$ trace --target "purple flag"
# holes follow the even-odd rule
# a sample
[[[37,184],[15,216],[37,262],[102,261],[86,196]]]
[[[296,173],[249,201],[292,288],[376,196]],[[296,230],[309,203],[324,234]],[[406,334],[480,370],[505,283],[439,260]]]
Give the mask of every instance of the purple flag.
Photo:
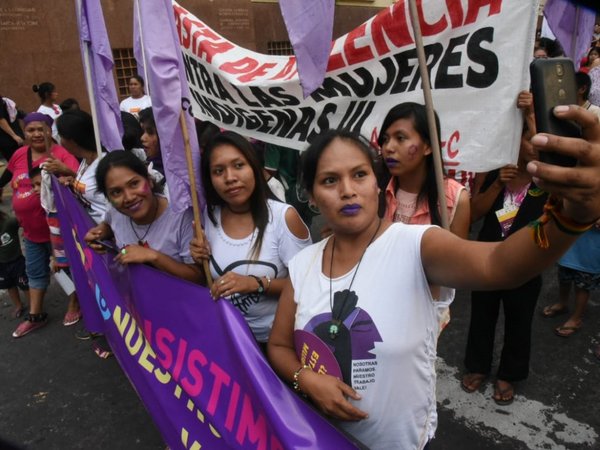
[[[133,50],[137,65],[137,70],[138,74],[142,76],[146,83],[146,91],[150,92],[147,76],[145,72],[145,68],[143,50],[142,39],[140,35],[141,31],[139,20],[139,0],[134,0],[134,10],[133,15],[134,19],[133,26]]]
[[[139,2],[140,16],[137,23],[141,30],[135,32],[141,35],[146,65],[146,71],[151,89],[152,108],[160,141],[162,157],[172,206],[179,212],[191,206],[190,186],[182,130],[180,124],[180,115],[183,108],[192,150],[192,158],[200,203],[203,198],[201,191],[199,168],[200,155],[193,117],[190,110],[190,92],[186,80],[186,75],[182,59],[180,44],[175,30],[173,6],[170,0],[145,0]]]
[[[544,9],[544,15],[548,22],[550,28],[563,48],[566,55],[574,61],[576,67],[579,67],[580,61],[585,55],[590,45],[593,33],[595,18],[595,11],[578,5],[567,0],[548,0]]]
[[[321,85],[324,79],[330,54],[333,28],[335,0],[280,0],[280,6],[282,14],[296,57],[298,73],[303,92],[305,98]]]
[[[351,442],[283,383],[272,370],[259,349],[243,317],[228,301],[212,301],[207,289],[142,265],[121,266],[108,257],[91,252],[82,239],[90,225],[86,213],[67,188],[54,180],[55,200],[63,233],[74,237],[70,240],[65,239],[65,248],[75,274],[77,286],[91,286],[96,298],[81,297],[100,313],[104,322],[104,333],[118,361],[171,449],[225,448],[282,450],[315,448],[340,450],[362,448],[360,444]]]
[[[83,65],[86,71],[86,61],[83,57],[86,47],[89,51],[90,70],[92,82],[95,106],[101,143],[109,151],[123,148],[122,141],[123,129],[118,101],[112,72],[114,64],[110,45],[103,16],[100,0],[80,0],[78,22]]]

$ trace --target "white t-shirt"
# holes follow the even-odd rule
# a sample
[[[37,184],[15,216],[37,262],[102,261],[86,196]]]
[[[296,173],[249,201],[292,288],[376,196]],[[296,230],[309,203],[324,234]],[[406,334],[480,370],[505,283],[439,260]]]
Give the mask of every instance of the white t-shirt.
[[[50,107],[41,104],[37,111],[38,112],[45,114],[49,116],[53,119],[52,132],[52,136],[59,145],[60,143],[60,137],[58,133],[56,124],[56,120],[62,113],[61,109],[58,105],[54,104]]]
[[[126,112],[133,114],[137,118],[140,111],[146,108],[151,107],[151,98],[147,95],[143,95],[142,97],[138,98],[129,97],[123,100],[120,104],[120,110]]]
[[[96,171],[100,158],[97,158],[88,166],[84,158],[81,162],[72,186],[75,193],[79,200],[84,206],[89,214],[96,223],[103,222],[108,206],[108,202],[105,196],[98,190],[96,180]]]
[[[287,265],[290,259],[299,251],[311,243],[310,238],[304,239],[297,238],[288,228],[285,219],[285,214],[290,205],[272,200],[268,200],[269,212],[269,220],[263,238],[261,249],[257,258],[251,260],[252,254],[252,248],[257,230],[247,237],[240,239],[234,239],[228,236],[221,227],[221,207],[215,208],[214,215],[217,223],[216,227],[209,219],[205,209],[204,214],[205,234],[210,246],[212,254],[210,264],[211,273],[215,279],[230,271],[246,276],[251,275],[262,277],[269,275],[272,279],[279,278],[285,278],[288,274]],[[235,294],[228,299],[244,316],[258,342],[267,342],[278,301],[278,296],[259,294],[255,292],[248,294]]]
[[[335,318],[343,321],[343,331],[334,339],[327,337],[332,314],[330,299],[330,279],[323,274],[322,259],[327,239],[305,249],[296,255],[288,265],[297,308],[294,327],[317,334],[328,346],[335,345],[335,354],[344,375],[344,381],[352,386],[362,397],[360,401],[349,400],[370,415],[367,419],[356,422],[339,422],[339,426],[372,449],[420,449],[433,437],[437,423],[435,390],[436,384],[436,345],[439,327],[436,309],[422,265],[420,248],[422,235],[432,225],[409,225],[394,223],[366,250],[350,291],[348,289],[356,267],[341,277],[332,280],[332,294]],[[440,297],[449,302],[454,296],[454,289],[441,288]]]
[[[179,262],[190,264],[194,263],[190,253],[190,243],[193,236],[193,214],[191,208],[179,213],[174,212],[170,205],[155,221],[148,225],[138,225],[129,217],[119,212],[111,206],[107,210],[105,220],[110,226],[114,234],[116,243],[119,248],[129,245],[138,245],[142,240],[147,246],[164,254]]]

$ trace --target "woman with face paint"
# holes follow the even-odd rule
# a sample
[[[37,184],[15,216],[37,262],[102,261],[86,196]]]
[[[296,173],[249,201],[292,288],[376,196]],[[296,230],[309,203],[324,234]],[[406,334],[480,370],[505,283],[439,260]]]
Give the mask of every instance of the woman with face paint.
[[[102,222],[87,232],[85,239],[89,246],[96,251],[103,252],[107,247],[100,242],[114,238],[119,252],[115,259],[122,264],[137,263],[147,263],[158,269],[192,282],[199,282],[201,278],[200,271],[190,255],[189,246],[193,234],[192,223],[193,218],[191,208],[181,213],[175,212],[149,175],[147,168],[141,160],[128,151],[112,151],[99,162],[96,172],[96,182],[99,191],[103,193],[111,204]]]
[[[289,280],[283,288],[268,344],[268,355],[274,369],[300,393],[304,394],[340,427],[371,449],[424,449],[434,436],[436,427],[436,369],[437,318],[432,291],[437,287],[443,299],[453,295],[450,288],[487,290],[508,289],[523,283],[548,267],[572,245],[578,235],[593,226],[600,215],[600,124],[592,113],[574,105],[555,108],[555,116],[581,123],[585,139],[567,139],[545,134],[534,136],[531,141],[537,151],[550,151],[577,157],[579,165],[568,168],[531,161],[525,165],[538,186],[561,197],[548,205],[547,214],[529,228],[520,230],[501,242],[472,242],[436,226],[393,223],[378,216],[378,188],[371,151],[359,138],[342,131],[327,132],[313,141],[303,155],[302,172],[304,187],[332,230],[331,236],[300,251],[289,263]]]
[[[441,218],[433,155],[433,148],[429,131],[425,105],[408,102],[397,105],[389,111],[383,122],[378,140],[387,171],[391,177],[385,191],[386,208],[385,217],[393,222],[401,222],[409,224],[431,224],[441,226]],[[469,195],[463,185],[452,179],[444,178],[444,187],[450,231],[460,237],[466,239],[469,233],[470,219]],[[450,320],[449,302],[437,302],[440,333]],[[437,132],[440,137],[439,117],[435,114]],[[438,298],[438,293],[434,291],[434,297]]]
[[[5,171],[0,179],[0,187],[4,187],[10,180],[13,190],[12,207],[23,229],[26,269],[29,280],[30,294],[30,309],[25,321],[19,325],[13,334],[15,338],[23,336],[46,324],[47,315],[43,310],[43,298],[50,279],[50,271],[49,266],[51,253],[50,240],[50,235],[45,212],[42,208],[39,195],[35,194],[31,181],[28,174],[35,168],[40,166],[50,158],[58,160],[71,170],[77,170],[78,161],[63,148],[52,141],[51,129],[53,121],[49,116],[38,112],[33,112],[24,117],[26,145],[18,149],[11,158]]]
[[[268,187],[255,151],[250,142],[234,132],[224,132],[214,137],[205,149],[201,161],[202,180],[206,198],[205,233],[209,246],[203,245],[196,239],[192,241],[192,254],[198,263],[208,259],[214,281],[211,292],[214,298],[226,298],[242,313],[259,344],[265,349],[275,312],[278,297],[287,277],[287,262],[300,250],[311,243],[308,230],[293,207],[275,200]]]

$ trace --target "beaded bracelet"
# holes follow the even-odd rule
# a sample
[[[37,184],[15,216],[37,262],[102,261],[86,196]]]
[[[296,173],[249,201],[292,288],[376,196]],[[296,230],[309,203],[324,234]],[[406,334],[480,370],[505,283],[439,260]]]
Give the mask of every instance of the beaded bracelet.
[[[301,390],[299,384],[299,378],[300,374],[304,369],[308,369],[312,370],[311,366],[305,364],[296,370],[293,375],[293,387],[294,391],[298,392],[304,395],[304,394]]]
[[[528,225],[532,228],[534,242],[541,248],[545,249],[549,248],[550,244],[546,233],[544,227],[552,218],[557,228],[563,233],[576,236],[584,233],[593,227],[596,221],[586,224],[582,224],[574,221],[560,214],[561,205],[557,196],[551,195],[544,206],[544,211],[542,216]]]

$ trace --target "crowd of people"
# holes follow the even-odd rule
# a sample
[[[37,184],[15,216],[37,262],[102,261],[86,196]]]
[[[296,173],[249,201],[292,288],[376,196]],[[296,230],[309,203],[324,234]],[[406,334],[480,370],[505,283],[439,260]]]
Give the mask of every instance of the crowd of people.
[[[541,309],[543,318],[568,313],[569,293],[574,289],[576,307],[565,323],[554,330],[563,339],[580,330],[590,293],[600,285],[600,47],[592,47],[577,76],[578,106],[556,108],[556,116],[581,123],[584,138],[566,140],[536,133],[531,93],[521,92],[514,105],[522,111],[523,125],[518,162],[476,176],[471,190],[445,176],[443,194],[437,191],[433,154],[439,147],[429,132],[426,106],[408,101],[392,108],[381,122],[377,149],[357,135],[341,130],[323,131],[302,154],[301,161],[275,148],[279,161],[289,156],[291,169],[272,163],[272,147],[207,123],[199,123],[197,129],[201,150],[201,179],[206,200],[203,236],[195,236],[192,210],[177,212],[171,207],[158,133],[149,96],[144,93],[144,80],[136,75],[128,82],[131,96],[121,102],[124,130],[123,151],[106,152],[95,143],[93,118],[72,98],[57,105],[58,93],[50,81],[33,86],[41,101],[39,110],[24,115],[13,101],[3,96],[0,106],[0,152],[8,163],[0,179],[0,187],[12,185],[12,214],[0,213],[0,288],[6,289],[14,305],[13,318],[23,319],[11,335],[18,339],[44,326],[48,321],[42,305],[52,270],[69,273],[50,181],[52,175],[71,189],[95,223],[84,239],[95,252],[112,251],[119,264],[144,263],[181,279],[208,286],[214,299],[226,298],[243,315],[259,346],[281,378],[316,405],[327,417],[371,448],[427,448],[436,428],[435,369],[437,341],[450,319],[449,310],[456,288],[471,289],[471,315],[461,388],[468,394],[479,390],[491,372],[496,324],[502,303],[505,319],[504,343],[494,383],[493,401],[504,406],[514,401],[515,382],[527,378],[530,358],[531,326],[542,284],[540,272],[558,260],[560,295],[556,302]],[[300,362],[295,346],[295,330],[312,332],[334,352],[342,377],[314,372],[311,366]],[[565,153],[580,160],[576,167],[551,166],[538,162],[539,151]],[[68,327],[82,318],[76,293],[70,294],[63,322]],[[364,359],[372,362],[374,382],[362,385],[353,368]],[[325,220],[325,229],[310,233],[311,218],[318,213]],[[552,56],[542,41],[533,54],[538,59]],[[481,225],[476,240],[468,240],[474,223]],[[443,214],[448,216],[448,230],[441,229]],[[444,196],[447,211],[440,211],[440,194]],[[438,135],[443,117],[434,116]]]

